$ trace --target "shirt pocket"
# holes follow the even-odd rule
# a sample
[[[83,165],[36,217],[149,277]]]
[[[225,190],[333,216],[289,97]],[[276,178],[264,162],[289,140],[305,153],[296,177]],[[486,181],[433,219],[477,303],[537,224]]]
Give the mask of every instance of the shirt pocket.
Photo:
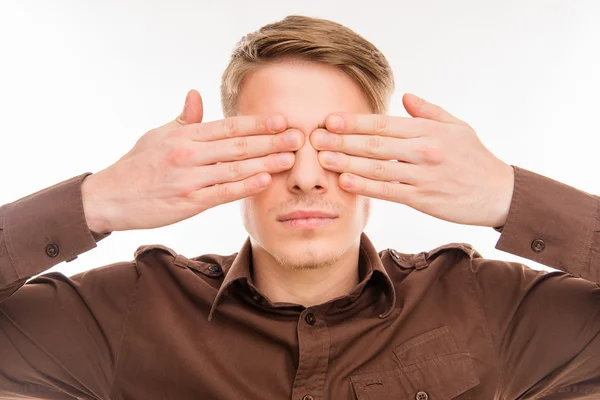
[[[430,400],[471,399],[471,393],[460,396],[480,383],[469,352],[460,352],[447,325],[419,335],[396,347],[394,353],[400,365],[398,369],[362,373],[351,376],[351,380],[355,394],[358,400],[385,400],[389,399],[400,400]]]

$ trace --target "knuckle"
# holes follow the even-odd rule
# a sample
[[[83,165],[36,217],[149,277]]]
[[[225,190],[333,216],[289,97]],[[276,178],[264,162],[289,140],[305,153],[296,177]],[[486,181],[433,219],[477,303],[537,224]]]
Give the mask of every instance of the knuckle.
[[[229,185],[227,184],[215,184],[216,188],[217,196],[218,200],[224,200],[228,198],[230,192]]]
[[[230,178],[236,178],[241,175],[242,168],[242,164],[238,161],[236,161],[228,163],[228,169]]]
[[[237,137],[233,139],[234,155],[237,158],[245,158],[248,154],[248,142],[246,138],[244,137]]]
[[[166,162],[171,165],[183,165],[188,164],[192,156],[192,150],[183,146],[179,146],[171,149],[168,153],[166,157]]]
[[[425,159],[426,162],[432,165],[438,165],[442,163],[443,161],[443,152],[439,146],[434,145],[430,145],[424,149],[423,155]]]
[[[223,130],[226,137],[232,137],[236,131],[237,129],[237,118],[235,117],[228,117],[224,119],[223,126]]]
[[[335,147],[338,148],[344,148],[345,146],[345,135],[339,134],[334,134],[332,137],[333,140],[332,141]]]
[[[384,176],[386,171],[386,168],[384,162],[378,160],[371,162],[371,171],[372,175],[376,178],[380,178]]]
[[[440,164],[443,160],[443,152],[439,146],[432,144],[424,144],[416,149],[416,153],[417,153],[420,159],[419,161],[427,164],[436,165]]]
[[[257,178],[248,178],[250,179],[245,179],[243,182],[243,194],[246,195],[250,194],[254,192],[256,187],[255,186],[255,179]]]
[[[272,154],[263,158],[263,169],[267,171],[274,170],[276,170],[280,168],[278,158],[278,154]]]
[[[381,149],[382,145],[382,138],[379,136],[367,135],[368,138],[366,144],[366,152],[367,152],[369,156],[374,156],[378,155]]]
[[[283,143],[282,132],[282,134],[273,135],[269,135],[269,142],[270,152],[274,152],[278,150],[278,143]]]
[[[386,116],[381,114],[380,114],[375,117],[374,125],[375,131],[378,134],[383,134],[387,132],[388,130],[388,120]]]
[[[382,195],[386,198],[393,198],[394,196],[395,188],[393,183],[384,181],[380,183],[381,187],[381,191]]]

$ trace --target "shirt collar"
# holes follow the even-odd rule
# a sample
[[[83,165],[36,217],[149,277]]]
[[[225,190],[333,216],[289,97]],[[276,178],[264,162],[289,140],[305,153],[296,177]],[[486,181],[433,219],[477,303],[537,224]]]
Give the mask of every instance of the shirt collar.
[[[373,276],[377,276],[381,277],[384,283],[383,290],[386,297],[386,310],[378,317],[383,318],[388,316],[395,307],[396,299],[396,294],[394,286],[384,266],[378,253],[370,240],[363,231],[360,237],[359,264],[359,283],[347,296],[352,300],[356,299],[360,294],[365,285],[370,281]],[[251,249],[250,237],[248,237],[229,268],[223,266],[225,276],[214,300],[209,314],[208,319],[210,321],[219,301],[223,294],[232,283],[239,280],[246,280],[249,286],[255,288],[250,275]]]

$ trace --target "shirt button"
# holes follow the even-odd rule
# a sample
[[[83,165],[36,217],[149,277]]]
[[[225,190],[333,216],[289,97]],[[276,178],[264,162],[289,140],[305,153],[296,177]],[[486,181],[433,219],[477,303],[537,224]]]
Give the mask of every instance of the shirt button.
[[[59,253],[59,247],[55,244],[48,244],[46,247],[46,254],[51,257],[56,257]]]
[[[416,394],[415,399],[418,400],[428,400],[428,398],[429,398],[427,393],[423,391],[420,391]]]
[[[531,247],[534,252],[538,253],[544,250],[545,246],[545,244],[544,240],[540,239],[536,239],[531,243]]]
[[[217,265],[213,265],[215,264],[208,266],[209,271],[214,273],[219,272],[221,268]]]
[[[314,400],[314,397],[311,395],[304,395],[302,399],[303,400]]]
[[[305,317],[305,321],[310,325],[314,325],[316,321],[316,318],[314,314],[312,313],[307,313]]]

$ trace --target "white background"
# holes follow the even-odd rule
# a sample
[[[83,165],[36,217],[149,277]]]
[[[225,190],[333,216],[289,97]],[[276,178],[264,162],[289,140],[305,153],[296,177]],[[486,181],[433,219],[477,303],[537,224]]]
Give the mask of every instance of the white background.
[[[202,94],[205,107],[204,122],[222,118],[219,100],[219,81],[235,43],[245,34],[293,13],[331,19],[352,28],[382,50],[394,70],[397,88],[390,111],[392,115],[407,116],[400,99],[404,92],[411,92],[441,106],[473,126],[486,146],[501,159],[591,193],[600,194],[600,181],[597,177],[600,46],[600,1],[554,1],[322,1],[165,1],[0,0],[0,204],[5,204],[79,174],[102,170],[125,154],[145,132],[178,116],[189,88],[195,88]],[[190,258],[206,253],[229,254],[237,252],[247,236],[240,218],[238,201],[210,210],[180,223],[157,229],[114,233],[74,261],[57,265],[48,271],[60,271],[68,275],[118,261],[131,260],[138,245],[161,243]],[[536,269],[550,269],[494,248],[500,235],[491,228],[464,226],[439,220],[399,204],[374,199],[372,217],[365,231],[378,249],[392,248],[409,254],[424,251],[449,242],[470,242],[484,257],[522,262]]]

